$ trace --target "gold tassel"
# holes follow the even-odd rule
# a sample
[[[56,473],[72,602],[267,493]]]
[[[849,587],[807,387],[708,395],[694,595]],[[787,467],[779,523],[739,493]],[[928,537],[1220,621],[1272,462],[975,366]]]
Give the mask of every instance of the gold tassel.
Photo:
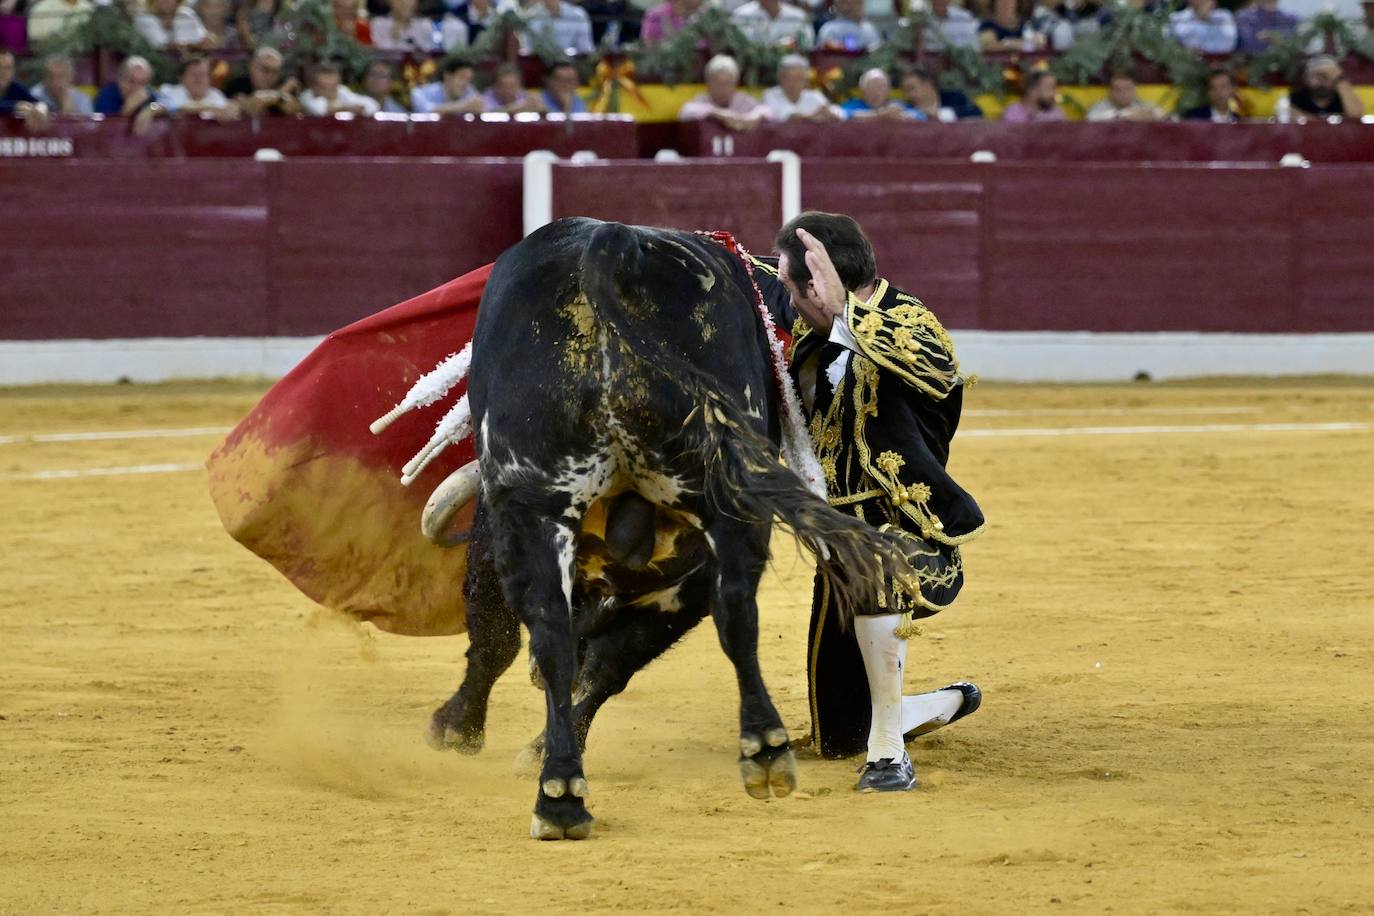
[[[915,619],[908,618],[896,627],[893,634],[900,639],[910,639],[924,634],[923,628],[917,623]]]

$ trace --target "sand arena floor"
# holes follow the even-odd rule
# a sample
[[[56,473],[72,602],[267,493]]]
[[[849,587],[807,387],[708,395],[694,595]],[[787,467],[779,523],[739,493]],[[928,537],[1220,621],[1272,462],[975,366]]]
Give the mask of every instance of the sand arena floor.
[[[538,844],[525,837],[535,784],[511,775],[512,759],[543,718],[520,661],[495,689],[487,751],[473,760],[429,750],[420,739],[429,711],[458,683],[466,637],[424,640],[388,636],[318,612],[272,570],[222,535],[198,469],[112,476],[92,469],[199,465],[217,434],[33,442],[33,434],[228,427],[257,399],[261,385],[222,384],[0,391],[0,634],[0,913],[562,913],[606,911],[930,913],[1374,912],[1374,382],[1313,383],[975,388],[953,464],[993,524],[968,550],[969,583],[955,610],[932,620],[910,649],[909,686],[916,690],[970,677],[987,693],[978,715],[912,745],[924,788],[905,797],[853,795],[854,764],[801,756],[802,792],[764,804],[743,795],[735,766],[736,687],[712,630],[704,627],[637,679],[598,719],[586,764],[599,824],[591,842]],[[809,570],[780,538],[762,597],[762,662],[775,698],[797,735],[808,717],[803,664]],[[1129,426],[1128,434],[1035,431]],[[1140,429],[1209,426],[1193,435]],[[1357,428],[1288,427],[1352,422]]]

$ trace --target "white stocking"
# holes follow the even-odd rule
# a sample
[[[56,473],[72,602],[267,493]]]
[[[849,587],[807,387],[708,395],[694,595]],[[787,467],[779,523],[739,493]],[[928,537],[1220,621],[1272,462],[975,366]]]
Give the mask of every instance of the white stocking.
[[[937,719],[946,724],[961,707],[964,701],[963,693],[956,689],[945,689],[922,694],[903,697],[901,701],[901,730],[904,735],[926,723]]]
[[[871,762],[887,758],[900,761],[904,751],[902,724],[902,690],[907,641],[896,636],[894,632],[902,615],[891,614],[879,616],[859,616],[855,618],[855,633],[866,669],[872,705],[872,714],[866,759]]]

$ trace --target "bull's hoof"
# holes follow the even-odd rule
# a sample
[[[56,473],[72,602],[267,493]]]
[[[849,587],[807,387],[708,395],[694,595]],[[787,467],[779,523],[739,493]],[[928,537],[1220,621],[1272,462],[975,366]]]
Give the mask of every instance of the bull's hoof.
[[[740,744],[741,748],[740,765],[742,779],[746,793],[755,799],[767,799],[771,796],[781,798],[790,794],[796,789],[798,782],[796,761],[784,728],[778,727],[766,732],[762,738],[748,733],[741,735]]]
[[[584,800],[588,794],[588,786],[584,777],[575,776],[570,779],[551,777],[542,782],[531,823],[530,832],[531,838],[538,840],[587,839],[591,834],[595,819],[586,809]]]
[[[468,755],[474,755],[480,752],[484,745],[484,731],[476,731],[454,727],[437,713],[432,719],[426,734],[427,743],[436,750],[451,750]]]

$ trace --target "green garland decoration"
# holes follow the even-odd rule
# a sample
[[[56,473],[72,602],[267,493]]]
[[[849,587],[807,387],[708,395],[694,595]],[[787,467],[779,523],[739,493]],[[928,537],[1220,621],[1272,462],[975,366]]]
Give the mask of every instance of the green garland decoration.
[[[1132,71],[1137,61],[1142,60],[1163,68],[1174,85],[1180,87],[1179,110],[1193,107],[1201,102],[1208,65],[1198,54],[1179,43],[1170,32],[1167,9],[1152,12],[1123,7],[1113,10],[1113,20],[1097,33],[1078,38],[1071,47],[1051,62],[1051,70],[1060,82],[1079,85],[1102,81],[1113,69]]]
[[[1292,82],[1297,78],[1305,62],[1311,55],[1308,50],[1316,40],[1330,37],[1334,56],[1339,60],[1353,54],[1374,62],[1374,34],[1357,35],[1341,18],[1329,13],[1323,13],[1316,16],[1306,25],[1247,59],[1245,63],[1246,78],[1252,84],[1266,86],[1273,80]]]
[[[771,85],[779,61],[792,50],[754,42],[734,23],[723,9],[710,6],[671,38],[653,47],[632,49],[630,55],[639,74],[657,77],[670,86],[697,79],[700,68],[700,58],[703,48],[711,55],[729,52],[740,66],[742,84],[752,86]]]
[[[272,47],[282,53],[288,69],[303,74],[310,64],[319,60],[331,60],[339,64],[346,80],[358,79],[364,74],[371,59],[370,51],[359,43],[353,35],[342,32],[336,24],[330,4],[325,0],[298,0],[293,5],[284,5],[276,26],[262,41],[263,45]]]
[[[70,22],[62,29],[36,45],[34,57],[26,62],[25,69],[35,78],[41,77],[43,58],[56,54],[75,58],[106,50],[124,56],[138,55],[147,59],[152,67],[155,83],[176,82],[178,68],[177,61],[169,54],[153,47],[143,35],[136,30],[127,14],[117,5],[97,6],[89,16]]]

